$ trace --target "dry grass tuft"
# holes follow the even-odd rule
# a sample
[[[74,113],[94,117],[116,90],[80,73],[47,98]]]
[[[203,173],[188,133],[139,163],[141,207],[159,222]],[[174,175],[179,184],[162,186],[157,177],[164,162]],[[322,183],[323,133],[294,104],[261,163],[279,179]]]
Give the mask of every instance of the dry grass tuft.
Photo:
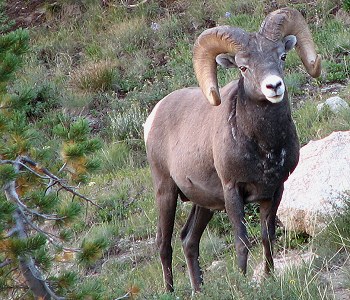
[[[117,84],[119,72],[118,68],[119,66],[118,62],[114,61],[102,61],[98,62],[94,62],[86,64],[75,70],[71,73],[70,80],[70,84],[72,88],[84,92],[104,92],[109,90],[113,90]]]

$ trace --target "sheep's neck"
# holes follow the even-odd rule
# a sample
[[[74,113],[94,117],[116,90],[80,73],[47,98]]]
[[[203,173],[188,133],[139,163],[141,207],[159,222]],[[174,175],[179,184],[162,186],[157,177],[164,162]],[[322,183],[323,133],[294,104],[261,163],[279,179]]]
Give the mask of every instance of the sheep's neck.
[[[258,142],[261,147],[273,148],[283,140],[289,135],[294,133],[294,125],[291,118],[291,114],[287,94],[285,94],[285,97],[282,102],[275,104],[265,101],[259,101],[252,99],[250,99],[244,91],[243,84],[243,78],[238,82],[239,86],[236,101],[232,101],[232,112],[235,111],[235,122],[231,124],[237,132]]]

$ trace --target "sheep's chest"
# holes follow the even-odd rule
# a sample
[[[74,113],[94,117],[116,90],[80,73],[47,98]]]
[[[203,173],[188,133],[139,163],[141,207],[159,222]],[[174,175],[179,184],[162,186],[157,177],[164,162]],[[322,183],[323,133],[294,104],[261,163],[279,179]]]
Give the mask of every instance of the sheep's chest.
[[[295,167],[298,160],[298,142],[293,140],[288,143],[284,142],[268,145],[265,143],[253,140],[246,140],[235,146],[239,149],[233,159],[235,163],[240,164],[243,170],[244,175],[249,177],[251,176],[263,183],[268,183],[276,181],[285,180]]]
[[[290,166],[290,157],[287,157],[287,150],[284,148],[264,150],[259,147],[261,151],[256,151],[254,154],[247,152],[243,155],[243,161],[244,167],[248,172],[249,177],[252,171],[256,180],[262,183],[268,184],[276,182],[283,180],[285,176],[289,173]]]
[[[271,135],[276,139],[259,140],[237,133],[235,135],[231,134],[231,137],[227,135],[224,141],[226,154],[216,156],[224,158],[217,163],[219,176],[225,182],[234,182],[239,185],[245,201],[257,201],[264,199],[271,198],[275,192],[287,178],[294,169],[298,162],[299,144],[295,132],[288,132],[286,135],[281,132],[276,132]],[[231,151],[227,151],[229,147]],[[285,136],[289,138],[283,138]]]
[[[242,169],[246,170],[246,172],[242,172],[242,176],[239,178],[238,183],[242,196],[246,202],[257,201],[264,199],[272,198],[277,188],[285,181],[289,174],[291,168],[289,167],[290,163],[287,156],[287,150],[284,148],[276,150],[274,149],[265,153],[258,152],[254,155],[247,153],[243,156],[243,164]]]
[[[287,102],[277,105],[271,105],[267,102],[263,102],[258,105],[252,101],[241,101],[237,99],[226,105],[225,112],[228,116],[227,120],[229,125],[220,127],[225,129],[221,130],[221,146],[217,147],[218,152],[216,153],[222,167],[220,171],[227,172],[227,164],[231,164],[229,173],[228,175],[236,182],[252,183],[269,189],[269,186],[279,186],[286,180],[297,164],[299,155],[299,144],[296,132],[295,126],[292,120]],[[222,178],[230,179],[225,176],[218,176]],[[215,137],[220,139],[219,134]]]

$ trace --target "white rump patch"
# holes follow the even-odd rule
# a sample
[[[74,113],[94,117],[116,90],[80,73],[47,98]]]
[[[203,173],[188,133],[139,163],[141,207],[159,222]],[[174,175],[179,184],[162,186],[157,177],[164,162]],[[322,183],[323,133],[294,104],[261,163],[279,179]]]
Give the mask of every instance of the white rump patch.
[[[162,100],[158,102],[154,108],[151,113],[146,120],[146,121],[143,126],[144,128],[144,141],[147,142],[147,139],[150,131],[152,127],[153,122],[157,111],[160,105],[160,104],[163,100],[162,98]]]
[[[267,100],[273,103],[277,103],[283,100],[285,90],[285,86],[283,81],[281,77],[274,75],[269,75],[262,81],[261,86],[261,90],[262,92],[265,96]]]

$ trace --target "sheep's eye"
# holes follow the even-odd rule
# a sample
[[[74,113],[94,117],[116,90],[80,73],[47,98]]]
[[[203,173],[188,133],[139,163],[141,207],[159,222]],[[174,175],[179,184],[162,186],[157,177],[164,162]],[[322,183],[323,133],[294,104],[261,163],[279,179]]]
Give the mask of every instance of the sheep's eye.
[[[287,56],[288,55],[284,53],[283,55],[282,53],[281,60],[284,61],[285,61]]]
[[[245,72],[247,69],[248,68],[244,66],[240,66],[239,69],[243,72]]]

